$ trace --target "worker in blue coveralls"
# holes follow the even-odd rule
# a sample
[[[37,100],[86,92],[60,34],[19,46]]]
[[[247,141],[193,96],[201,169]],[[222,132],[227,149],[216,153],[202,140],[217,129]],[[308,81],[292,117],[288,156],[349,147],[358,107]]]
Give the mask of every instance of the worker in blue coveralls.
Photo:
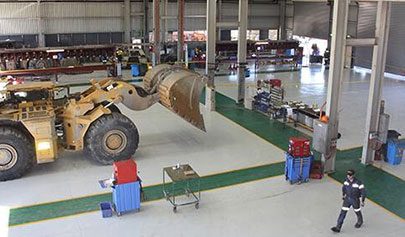
[[[347,172],[347,177],[344,182],[342,189],[343,198],[343,202],[342,209],[338,218],[337,225],[331,228],[332,231],[337,233],[340,232],[342,226],[347,213],[351,206],[353,206],[354,211],[357,217],[357,223],[355,224],[355,228],[360,228],[363,223],[363,219],[361,211],[361,207],[364,207],[364,202],[366,197],[364,184],[359,180],[355,176],[355,171],[350,168]]]

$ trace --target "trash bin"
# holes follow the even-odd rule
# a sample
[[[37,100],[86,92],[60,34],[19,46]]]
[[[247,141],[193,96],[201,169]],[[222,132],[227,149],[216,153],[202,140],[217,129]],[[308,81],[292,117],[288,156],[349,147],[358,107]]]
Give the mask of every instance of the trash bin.
[[[100,209],[102,213],[102,217],[105,218],[112,217],[112,207],[110,202],[103,202],[101,203],[100,204]]]
[[[399,133],[395,130],[388,130],[387,138],[387,142],[386,143],[382,145],[382,153],[384,157],[384,160],[388,162],[387,155],[387,147],[390,142],[393,142],[398,141],[398,140],[401,135],[400,133]]]
[[[136,64],[132,64],[131,67],[131,73],[133,77],[136,77],[140,75],[139,67],[140,66]]]
[[[245,74],[246,79],[248,77],[250,77],[250,69],[249,68],[245,68],[244,72]]]
[[[398,165],[401,163],[404,151],[405,145],[405,141],[392,140],[388,142],[387,151],[386,161],[390,164],[393,165]]]

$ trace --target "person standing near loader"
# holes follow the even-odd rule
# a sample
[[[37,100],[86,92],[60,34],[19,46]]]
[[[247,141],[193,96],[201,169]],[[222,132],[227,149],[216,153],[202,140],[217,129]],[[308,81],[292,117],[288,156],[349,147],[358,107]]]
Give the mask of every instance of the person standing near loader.
[[[363,219],[361,211],[361,207],[364,207],[364,203],[366,196],[364,184],[360,180],[355,177],[355,171],[350,168],[347,172],[347,176],[342,187],[343,201],[342,209],[338,218],[337,225],[330,229],[334,232],[340,232],[342,226],[347,213],[351,206],[353,206],[354,211],[357,217],[357,223],[355,224],[355,228],[360,228],[363,223]]]

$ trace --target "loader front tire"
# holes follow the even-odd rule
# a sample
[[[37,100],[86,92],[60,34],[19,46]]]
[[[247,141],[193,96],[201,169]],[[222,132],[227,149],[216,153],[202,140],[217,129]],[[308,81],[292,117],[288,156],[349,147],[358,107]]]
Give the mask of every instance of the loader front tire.
[[[21,177],[29,171],[33,166],[35,159],[35,151],[34,146],[31,140],[27,135],[15,128],[5,127],[0,127],[0,181],[4,181],[16,179]]]
[[[95,121],[89,128],[86,134],[84,142],[84,152],[94,160],[104,165],[109,165],[116,161],[129,159],[135,152],[138,147],[139,139],[139,133],[134,123],[125,116],[119,113],[114,112],[110,114],[104,115]]]

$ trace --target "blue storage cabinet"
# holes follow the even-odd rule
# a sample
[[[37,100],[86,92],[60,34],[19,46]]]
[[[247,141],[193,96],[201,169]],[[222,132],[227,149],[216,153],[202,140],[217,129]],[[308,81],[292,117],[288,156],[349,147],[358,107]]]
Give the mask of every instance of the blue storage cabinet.
[[[127,212],[135,210],[139,211],[140,207],[140,201],[141,197],[140,192],[140,185],[139,181],[135,182],[129,183],[124,184],[116,185],[114,189],[113,190],[113,200],[114,208],[117,214],[120,215],[125,212]]]
[[[286,153],[285,170],[285,178],[292,184],[299,182],[307,182],[309,181],[310,173],[310,169],[313,158],[313,156],[304,157],[300,158],[295,158],[288,153]]]
[[[398,165],[400,164],[402,160],[403,154],[405,147],[405,141],[394,140],[390,140],[388,141],[387,152],[387,156],[386,158],[388,163],[394,165]]]

